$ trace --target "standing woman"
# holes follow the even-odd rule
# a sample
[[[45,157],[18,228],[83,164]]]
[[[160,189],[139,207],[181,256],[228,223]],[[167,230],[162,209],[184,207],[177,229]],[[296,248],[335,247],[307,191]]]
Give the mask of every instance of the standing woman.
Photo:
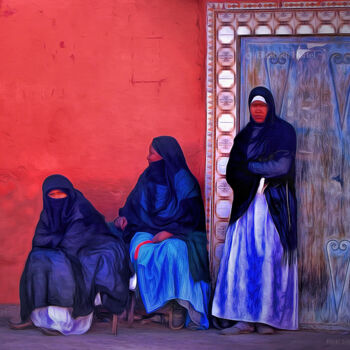
[[[295,169],[296,136],[294,128],[290,124],[276,116],[274,100],[270,91],[264,87],[255,87],[249,95],[250,121],[244,129],[236,136],[227,167],[226,178],[234,193],[234,199],[217,281],[212,311],[213,315],[219,318],[238,321],[234,326],[223,330],[221,334],[232,334],[249,333],[255,330],[262,334],[272,334],[275,328],[293,330],[298,328],[298,295],[296,251],[297,245],[296,201],[294,184]]]
[[[29,255],[20,281],[21,323],[17,324],[10,324],[11,328],[22,329],[35,325],[48,335],[62,334],[67,335],[85,333],[90,327],[92,320],[92,315],[95,304],[101,304],[112,313],[121,314],[127,305],[129,281],[132,269],[125,244],[122,240],[111,233],[103,217],[79,191],[75,189],[70,181],[62,175],[52,175],[45,179],[42,187],[43,191],[43,208],[35,232],[32,244],[32,249]]]
[[[141,175],[135,187],[128,197],[124,207],[119,210],[119,216],[115,221],[115,226],[123,231],[124,240],[130,243],[130,256],[135,266],[140,294],[145,308],[148,313],[152,313],[166,304],[170,301],[174,301],[183,307],[187,314],[186,325],[199,329],[205,329],[209,327],[208,317],[209,281],[208,258],[206,246],[207,242],[206,238],[204,209],[199,184],[188,168],[181,147],[173,137],[167,136],[161,136],[153,139],[149,149],[148,161],[150,165]],[[171,326],[178,328],[185,322],[185,311],[181,317],[176,316],[176,323]]]

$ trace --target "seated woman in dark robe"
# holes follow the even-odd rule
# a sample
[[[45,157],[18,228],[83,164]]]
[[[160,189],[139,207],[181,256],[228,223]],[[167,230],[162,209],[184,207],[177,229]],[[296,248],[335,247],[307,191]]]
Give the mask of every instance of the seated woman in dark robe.
[[[183,307],[184,321],[177,320],[178,326],[184,323],[187,314],[186,325],[196,329],[205,329],[209,327],[208,318],[209,280],[208,261],[204,209],[199,184],[188,168],[181,148],[174,138],[167,136],[161,136],[154,139],[151,143],[148,158],[149,166],[141,175],[135,187],[128,197],[125,206],[119,210],[119,216],[115,221],[115,226],[123,231],[123,236],[126,242],[130,242],[130,256],[135,266],[139,291],[145,308],[148,313],[152,313],[165,305],[172,300]]]
[[[129,280],[132,267],[129,260],[127,248],[121,239],[112,235],[103,217],[79,191],[75,189],[68,179],[60,175],[51,175],[43,182],[43,208],[36,229],[32,245],[32,249],[28,257],[20,283],[21,318],[23,323],[9,325],[16,329],[23,329],[29,326],[35,325],[48,333],[53,330],[66,335],[71,334],[82,334],[90,328],[94,304],[101,304],[112,313],[119,314],[125,309],[128,299]]]

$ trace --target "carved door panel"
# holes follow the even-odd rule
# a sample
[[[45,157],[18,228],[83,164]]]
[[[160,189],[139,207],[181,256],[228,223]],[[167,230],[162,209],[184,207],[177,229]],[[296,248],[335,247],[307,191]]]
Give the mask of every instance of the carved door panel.
[[[342,325],[348,328],[350,324],[350,90],[350,37],[342,36],[270,37],[241,37],[239,45],[241,61],[239,95],[239,124],[241,129],[249,121],[249,112],[247,103],[249,91],[255,86],[262,85],[270,88],[274,96],[277,114],[292,124],[296,128],[298,145],[297,152],[297,168],[296,181],[298,202],[299,268],[299,285],[300,323],[333,326],[338,328]]]

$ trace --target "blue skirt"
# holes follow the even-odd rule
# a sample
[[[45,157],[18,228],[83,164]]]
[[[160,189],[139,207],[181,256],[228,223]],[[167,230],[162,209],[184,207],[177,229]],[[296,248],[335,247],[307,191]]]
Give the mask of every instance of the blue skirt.
[[[181,240],[172,238],[168,239],[156,244],[152,243],[146,244],[140,247],[138,258],[135,262],[134,255],[136,247],[141,243],[147,240],[152,240],[153,235],[146,232],[137,232],[133,238],[130,245],[130,257],[135,267],[139,289],[144,306],[147,312],[151,313],[162,307],[170,300],[177,300],[179,304],[186,308],[188,312],[186,325],[192,322],[200,329],[206,329],[209,327],[208,314],[208,306],[210,291],[210,285],[204,281],[194,282],[189,270],[188,255],[186,243]]]
[[[264,194],[257,194],[245,214],[227,229],[225,244],[218,275],[212,310],[213,315],[217,317],[231,320],[263,323],[281,329],[295,330],[298,326],[298,299],[297,266],[296,262],[290,265],[283,263],[283,248],[277,231],[268,210],[268,206]]]

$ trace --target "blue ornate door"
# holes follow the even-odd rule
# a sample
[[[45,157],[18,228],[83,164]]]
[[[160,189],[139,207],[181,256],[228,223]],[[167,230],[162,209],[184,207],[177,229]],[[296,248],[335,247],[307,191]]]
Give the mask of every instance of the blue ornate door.
[[[323,324],[327,327],[350,327],[350,96],[350,36],[325,36],[273,37],[240,37],[240,84],[238,91],[240,98],[239,123],[241,128],[249,121],[249,112],[247,103],[249,91],[256,85],[265,85],[272,91],[275,98],[277,114],[291,123],[296,129],[298,142],[297,155],[297,173],[296,177],[298,202],[299,266],[299,286],[300,322],[306,324],[317,324],[318,328]]]

